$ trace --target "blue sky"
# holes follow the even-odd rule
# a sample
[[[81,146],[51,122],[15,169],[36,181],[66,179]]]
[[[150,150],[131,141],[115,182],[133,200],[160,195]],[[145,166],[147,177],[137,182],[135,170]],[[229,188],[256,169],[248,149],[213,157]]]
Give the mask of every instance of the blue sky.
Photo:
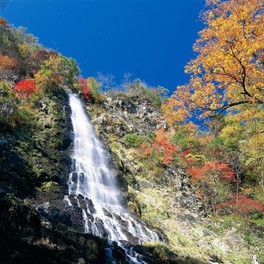
[[[205,0],[13,0],[6,5],[0,14],[15,26],[23,26],[27,28],[29,33],[34,34],[44,46],[54,49],[69,57],[73,57],[79,63],[83,77],[94,76],[99,72],[116,76],[117,82],[121,81],[123,74],[128,72],[133,74],[132,78],[140,78],[152,86],[161,85],[173,91],[177,85],[185,84],[188,80],[188,75],[184,75],[184,67],[189,60],[195,57],[192,46],[198,35],[198,31],[203,28],[203,24],[198,15],[204,6]]]

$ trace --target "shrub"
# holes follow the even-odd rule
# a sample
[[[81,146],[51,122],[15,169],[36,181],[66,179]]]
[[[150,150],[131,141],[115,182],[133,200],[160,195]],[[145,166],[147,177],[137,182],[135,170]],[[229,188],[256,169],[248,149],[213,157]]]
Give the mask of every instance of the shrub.
[[[34,93],[36,85],[35,87],[35,80],[33,79],[29,79],[27,80],[22,80],[15,84],[17,85],[14,86],[14,90],[18,92],[19,94],[20,95],[29,97],[27,96],[29,96],[33,93]]]
[[[130,133],[132,134],[128,134],[124,136],[124,140],[127,146],[130,147],[138,147],[143,143],[144,139],[139,135],[135,133]]]
[[[259,201],[253,199],[249,197],[242,195],[237,195],[239,196],[234,195],[231,199],[219,204],[215,205],[214,208],[215,210],[224,209],[228,209],[232,211],[233,212],[243,215],[247,215],[254,212],[264,212],[264,205]]]
[[[78,86],[79,90],[83,95],[84,99],[89,102],[91,101],[92,97],[91,89],[90,88],[87,82],[88,81],[83,78],[79,78],[78,82]]]
[[[6,126],[10,125],[10,123],[13,113],[16,111],[17,107],[17,100],[15,96],[14,92],[11,86],[11,84],[3,82],[0,82],[0,123],[2,128],[3,128],[2,125]]]
[[[49,93],[55,92],[66,87],[72,87],[75,85],[79,71],[78,67],[76,63],[73,59],[69,59],[60,55],[56,56],[52,56],[42,64],[41,68],[35,75],[37,86],[40,91],[51,92]]]

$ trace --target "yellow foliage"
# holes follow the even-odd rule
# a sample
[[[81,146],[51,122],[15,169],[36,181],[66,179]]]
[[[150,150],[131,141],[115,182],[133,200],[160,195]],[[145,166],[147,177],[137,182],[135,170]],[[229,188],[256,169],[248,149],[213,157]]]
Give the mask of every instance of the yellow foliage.
[[[264,56],[264,14],[263,12],[264,4],[263,0],[226,0],[224,1],[212,0],[207,1],[208,11],[204,12],[202,17],[207,25],[206,28],[199,32],[200,37],[196,42],[193,49],[198,53],[197,57],[189,62],[185,69],[187,73],[191,74],[191,79],[187,85],[177,87],[173,95],[162,108],[166,119],[169,125],[188,121],[190,114],[200,118],[207,118],[227,109],[236,106],[237,110],[242,111],[237,107],[243,105],[253,106],[252,110],[259,105],[264,103],[264,68],[263,64]]]

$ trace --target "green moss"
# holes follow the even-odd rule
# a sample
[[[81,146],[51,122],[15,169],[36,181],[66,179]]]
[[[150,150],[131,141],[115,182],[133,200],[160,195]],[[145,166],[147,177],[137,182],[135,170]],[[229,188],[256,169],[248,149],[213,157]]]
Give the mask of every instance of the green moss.
[[[113,134],[109,136],[109,141],[112,142],[119,140],[119,137],[116,135]]]
[[[114,152],[120,150],[121,148],[120,144],[119,144],[116,142],[111,142],[109,145],[112,151]]]
[[[150,250],[151,250],[154,255],[160,260],[164,261],[164,262],[173,260],[173,259],[178,256],[175,253],[171,252],[167,245],[161,242],[144,242],[143,245],[144,246]]]
[[[49,182],[44,182],[41,187],[41,190],[47,192],[51,191],[53,188],[54,190],[54,188],[59,186],[59,184],[53,181],[47,181]]]

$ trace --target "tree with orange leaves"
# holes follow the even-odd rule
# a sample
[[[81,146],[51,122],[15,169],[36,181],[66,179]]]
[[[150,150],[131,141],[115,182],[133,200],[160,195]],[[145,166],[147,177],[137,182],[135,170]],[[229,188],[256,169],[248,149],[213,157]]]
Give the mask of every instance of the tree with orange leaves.
[[[207,3],[208,10],[203,13],[202,17],[206,24],[206,28],[199,32],[200,37],[194,45],[194,51],[198,53],[197,57],[189,62],[185,71],[191,75],[190,81],[187,85],[179,86],[171,98],[163,106],[163,110],[168,124],[173,125],[176,123],[188,122],[190,118],[194,116],[204,120],[223,112],[228,109],[234,109],[241,111],[242,106],[257,108],[264,103],[264,14],[263,12],[264,4],[263,0],[208,0]]]
[[[0,72],[1,70],[12,69],[14,66],[15,68],[16,63],[14,59],[13,59],[8,56],[7,56],[0,52]]]
[[[170,142],[170,137],[169,133],[162,128],[162,129],[157,130],[156,133],[155,137],[151,142],[147,143],[145,142],[141,144],[140,149],[143,157],[145,157],[149,156],[153,154],[158,158],[156,159],[164,165],[168,165],[171,164],[174,159],[174,154],[176,153],[177,147],[177,146]]]

